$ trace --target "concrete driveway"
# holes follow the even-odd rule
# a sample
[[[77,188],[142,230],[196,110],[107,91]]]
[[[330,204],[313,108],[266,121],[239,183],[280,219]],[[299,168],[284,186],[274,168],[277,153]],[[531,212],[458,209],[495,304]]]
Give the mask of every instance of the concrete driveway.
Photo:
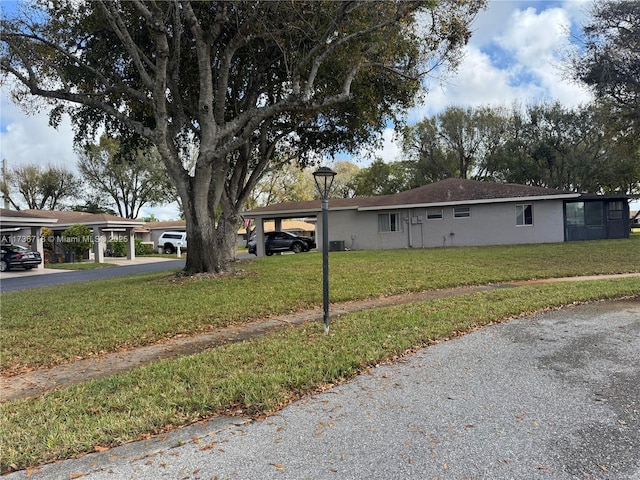
[[[601,302],[528,317],[493,326],[421,350],[391,365],[379,366],[352,381],[292,404],[277,414],[259,421],[237,418],[218,419],[153,439],[37,469],[30,478],[149,479],[397,479],[613,479],[640,480],[640,299],[623,301]],[[27,478],[26,472],[16,472],[6,478]]]

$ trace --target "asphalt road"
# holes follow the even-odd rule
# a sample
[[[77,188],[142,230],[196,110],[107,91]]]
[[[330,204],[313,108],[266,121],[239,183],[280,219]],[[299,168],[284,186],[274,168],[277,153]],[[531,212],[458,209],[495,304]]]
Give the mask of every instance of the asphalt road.
[[[36,469],[6,476],[14,480],[24,478],[113,480],[132,479],[365,479],[375,480],[404,479],[610,479],[640,480],[640,299],[579,306],[528,317],[489,327],[418,351],[390,365],[377,366],[354,380],[292,404],[276,414],[259,421],[237,418],[224,418],[182,429],[168,435]]]
[[[180,260],[164,260],[156,262],[105,268],[90,270],[49,271],[46,273],[38,274],[35,270],[29,271],[18,270],[0,276],[0,292],[21,290],[72,283],[108,278],[133,274],[153,272],[157,271],[183,268],[185,263],[184,259]]]

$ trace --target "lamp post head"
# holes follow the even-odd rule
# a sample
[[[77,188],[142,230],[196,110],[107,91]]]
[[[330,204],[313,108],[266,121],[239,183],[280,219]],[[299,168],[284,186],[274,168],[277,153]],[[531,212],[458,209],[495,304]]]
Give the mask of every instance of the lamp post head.
[[[328,199],[329,194],[334,178],[337,173],[328,167],[319,167],[313,174],[317,189],[322,199],[324,200]]]

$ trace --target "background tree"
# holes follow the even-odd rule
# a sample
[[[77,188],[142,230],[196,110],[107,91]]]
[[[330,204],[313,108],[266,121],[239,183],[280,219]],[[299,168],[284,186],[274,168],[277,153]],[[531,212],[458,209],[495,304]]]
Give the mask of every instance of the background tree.
[[[408,162],[397,162],[385,163],[382,159],[378,158],[373,161],[369,167],[362,168],[354,177],[354,183],[356,196],[365,196],[386,195],[396,193],[413,188],[412,181],[412,165]]]
[[[607,175],[607,180],[603,182],[603,190],[608,191],[616,190],[628,193],[640,193],[640,175],[638,166],[640,153],[640,84],[640,2],[635,1],[608,0],[593,3],[590,22],[583,27],[584,39],[583,49],[572,57],[570,73],[572,77],[587,84],[595,94],[602,112],[606,112],[606,129],[608,137],[615,142],[603,173]]]
[[[405,127],[400,131],[403,142],[403,151],[407,159],[411,188],[450,177],[461,176],[482,180],[526,184],[579,192],[636,191],[639,180],[638,156],[640,140],[627,129],[618,129],[619,123],[611,121],[611,111],[597,104],[570,109],[558,104],[542,103],[525,107],[515,106],[509,111],[502,107],[485,107],[469,109],[450,107],[442,114],[422,120],[413,127]],[[388,167],[378,166],[380,182],[386,182],[385,176],[391,175]]]
[[[332,168],[336,173],[332,187],[331,196],[339,198],[353,198],[356,194],[356,188],[355,179],[360,169],[358,165],[352,162],[346,161],[338,161],[333,164]],[[318,194],[314,184],[314,193],[317,197]]]
[[[92,2],[42,2],[42,11],[32,16],[1,23],[1,70],[18,81],[17,94],[27,93],[61,101],[51,114],[54,122],[65,112],[70,114],[80,139],[93,135],[99,126],[120,133],[121,139],[142,139],[156,146],[181,199],[187,223],[190,247],[185,271],[220,271],[226,268],[241,207],[270,161],[269,148],[304,124],[320,126],[319,134],[333,128],[333,118],[342,126],[354,121],[347,106],[381,111],[375,119],[393,113],[386,98],[404,96],[406,107],[419,87],[420,78],[437,64],[454,62],[470,35],[469,23],[484,4],[484,0],[380,1],[372,9],[369,1],[267,2],[241,1],[126,1],[96,0]],[[193,166],[185,169],[184,154],[188,144],[196,142],[199,154]]]
[[[621,133],[612,131],[608,125],[609,113],[604,113],[596,104],[570,109],[556,103],[527,106],[524,112],[515,107],[505,126],[506,135],[504,144],[488,159],[485,167],[490,177],[499,181],[535,185],[578,192],[620,191],[625,182],[620,180],[629,176],[623,173],[635,170],[630,165],[633,161],[633,148]],[[629,146],[624,150],[623,145]]]
[[[309,200],[313,200],[315,187],[312,175],[310,169],[302,170],[296,164],[292,162],[282,167],[271,169],[261,178],[253,192],[250,205],[246,208],[251,208],[271,205],[279,203]]]
[[[473,107],[465,108],[450,106],[443,112],[431,118],[424,119],[412,127],[405,127],[399,130],[402,141],[403,152],[413,168],[411,183],[413,187],[453,177],[487,179],[487,161],[499,152],[504,141],[505,125],[507,117],[503,109],[495,107]]]
[[[97,196],[94,197],[85,195],[85,202],[83,203],[72,205],[70,209],[73,211],[89,213],[94,214],[102,214],[117,215],[116,211],[109,207],[105,206],[102,198]]]
[[[448,155],[441,140],[436,117],[423,119],[414,126],[402,128],[399,132],[402,142],[402,148],[405,158],[413,164],[415,186],[423,185],[449,178],[458,177],[458,166],[453,155]]]
[[[175,198],[175,193],[163,163],[154,148],[142,149],[128,149],[123,147],[118,140],[102,135],[98,145],[88,145],[82,150],[78,152],[78,168],[86,183],[92,191],[92,198],[103,198],[101,203],[115,208],[119,216],[126,218],[137,218],[143,206],[153,206],[168,203]]]
[[[610,103],[616,118],[621,118],[633,124],[637,133],[640,123],[640,40],[640,1],[607,0],[593,3],[591,21],[583,27],[584,39],[584,49],[573,57],[571,64],[573,77],[589,85],[600,100]]]
[[[35,164],[27,164],[10,169],[6,179],[2,179],[7,183],[3,188],[3,194],[7,195],[15,209],[20,209],[20,205],[26,205],[27,209],[52,210],[65,208],[64,202],[77,196],[80,185],[79,179],[71,172],[65,168],[51,165],[43,166]]]

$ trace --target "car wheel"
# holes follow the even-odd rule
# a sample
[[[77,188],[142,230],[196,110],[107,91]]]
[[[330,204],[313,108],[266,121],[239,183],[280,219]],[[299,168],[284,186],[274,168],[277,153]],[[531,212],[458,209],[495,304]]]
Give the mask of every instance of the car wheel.
[[[170,244],[166,244],[164,247],[164,252],[168,254],[173,254],[175,251],[174,246]]]
[[[5,260],[1,260],[3,261],[0,261],[0,272],[10,271],[9,270],[9,265]]]
[[[295,253],[301,253],[304,249],[304,248],[302,244],[298,242],[296,242],[291,246],[291,250]]]
[[[266,254],[266,256],[272,256],[273,254],[273,252],[272,251],[268,251],[264,254]]]

